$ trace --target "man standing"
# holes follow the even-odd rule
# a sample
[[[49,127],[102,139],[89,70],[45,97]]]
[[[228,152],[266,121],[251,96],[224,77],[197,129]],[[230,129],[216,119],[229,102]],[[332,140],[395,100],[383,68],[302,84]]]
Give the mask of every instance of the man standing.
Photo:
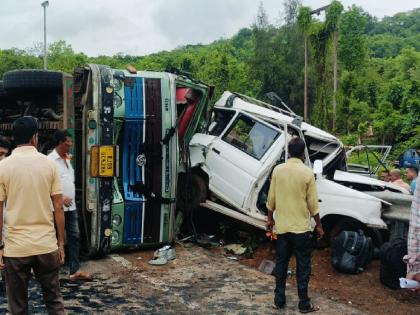
[[[315,179],[312,170],[303,163],[305,159],[305,142],[299,138],[293,138],[288,145],[289,158],[286,163],[276,166],[273,172],[267,201],[268,215],[267,227],[277,235],[277,242],[276,246],[277,258],[275,271],[276,285],[274,303],[279,308],[283,308],[286,302],[285,291],[288,266],[291,255],[295,254],[297,267],[296,272],[299,300],[299,310],[302,314],[320,310],[313,305],[308,295],[308,287],[311,270],[311,216],[316,220],[316,231],[320,240],[324,234],[319,215],[318,200]]]
[[[411,214],[409,226],[409,231],[407,240],[408,242],[408,254],[403,258],[407,264],[407,274],[406,278],[415,280],[420,282],[420,222],[420,178],[417,178],[417,183],[411,208]]]
[[[380,176],[380,178],[382,181],[389,182],[390,180],[390,174],[388,170],[384,170],[384,172],[383,170]]]
[[[406,173],[407,178],[410,182],[410,194],[412,194],[413,195],[416,189],[416,185],[418,174],[418,169],[416,166],[412,166],[407,168],[407,175]]]
[[[393,169],[390,173],[390,182],[393,184],[405,189],[407,192],[408,193],[410,188],[408,184],[404,182],[401,178],[401,171],[398,169]]]
[[[4,204],[7,199],[7,205],[5,217],[5,243],[0,238],[0,268],[5,270],[7,293],[10,314],[28,314],[28,284],[32,269],[36,278],[40,282],[46,307],[49,314],[64,314],[64,307],[59,282],[59,266],[64,263],[64,216],[62,204],[62,191],[58,172],[56,166],[44,155],[37,151],[38,135],[37,121],[32,116],[26,116],[17,119],[13,125],[13,135],[17,147],[9,157],[0,163],[0,231],[3,226],[3,216]]]
[[[57,130],[53,136],[53,140],[55,148],[48,156],[57,166],[63,189],[63,199],[65,218],[66,239],[70,280],[91,280],[92,278],[90,274],[79,270],[80,266],[79,256],[80,252],[80,233],[78,217],[78,213],[76,209],[75,198],[74,170],[70,161],[69,153],[72,146],[73,145],[70,133],[66,130]]]

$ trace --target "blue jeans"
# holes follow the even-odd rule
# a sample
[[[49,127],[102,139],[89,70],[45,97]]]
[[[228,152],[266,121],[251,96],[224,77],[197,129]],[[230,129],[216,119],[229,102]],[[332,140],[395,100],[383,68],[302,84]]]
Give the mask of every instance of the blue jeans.
[[[277,236],[276,251],[277,260],[276,261],[275,274],[276,280],[275,297],[274,301],[276,306],[280,307],[284,305],[286,301],[285,293],[286,285],[286,281],[289,261],[293,252],[296,257],[296,276],[299,300],[299,309],[306,309],[310,307],[310,299],[308,296],[308,287],[311,270],[311,255],[312,247],[311,234],[308,232],[299,234],[289,233],[281,234]]]
[[[77,209],[72,211],[65,211],[65,229],[66,233],[67,257],[66,261],[69,268],[70,274],[71,275],[78,271],[80,267],[79,255],[80,249],[80,233],[79,226],[78,213]]]

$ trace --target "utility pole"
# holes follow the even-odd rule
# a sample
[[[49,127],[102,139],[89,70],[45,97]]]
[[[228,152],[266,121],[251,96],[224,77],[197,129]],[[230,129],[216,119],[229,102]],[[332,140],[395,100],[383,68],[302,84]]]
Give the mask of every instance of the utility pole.
[[[323,10],[325,13],[326,11],[330,6],[331,5],[327,5],[322,7],[321,7],[317,9],[311,11],[310,14],[313,15],[315,14],[319,16]],[[305,85],[307,89],[307,74],[305,70],[305,78],[306,83]],[[324,107],[325,112],[326,111],[326,107]],[[307,113],[307,108],[305,112]],[[305,59],[305,63],[306,65],[306,61]],[[307,107],[307,106],[308,105],[304,106]]]
[[[48,7],[49,3],[49,1],[45,1],[41,3],[41,5],[44,9],[44,52],[43,50],[44,57],[43,55],[44,63],[44,70],[47,70],[47,52],[46,27],[46,8]]]

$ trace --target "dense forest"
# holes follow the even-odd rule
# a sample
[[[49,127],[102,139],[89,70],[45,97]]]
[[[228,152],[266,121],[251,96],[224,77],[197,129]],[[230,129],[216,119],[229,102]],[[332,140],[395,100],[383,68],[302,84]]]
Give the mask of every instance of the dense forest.
[[[145,56],[124,55],[89,57],[82,53],[75,53],[70,45],[63,40],[49,44],[49,69],[61,70],[71,73],[74,68],[90,62],[109,65],[115,68],[125,68],[129,63],[139,70],[164,70],[170,68],[177,68],[190,73],[195,77],[216,87],[214,102],[225,89],[264,99],[266,93],[273,91],[283,99],[286,104],[312,124],[337,134],[347,144],[365,143],[390,144],[394,146],[393,157],[409,147],[420,148],[420,8],[381,19],[371,16],[360,7],[354,6],[346,8],[338,1],[333,1],[325,11],[321,13],[322,20],[308,7],[302,6],[299,0],[285,0],[281,12],[282,19],[275,25],[269,23],[264,7],[260,5],[254,25],[240,30],[231,38],[218,40],[208,45],[190,45]],[[28,50],[10,49],[0,50],[0,77],[8,70],[24,68],[42,68],[42,56],[39,44]]]

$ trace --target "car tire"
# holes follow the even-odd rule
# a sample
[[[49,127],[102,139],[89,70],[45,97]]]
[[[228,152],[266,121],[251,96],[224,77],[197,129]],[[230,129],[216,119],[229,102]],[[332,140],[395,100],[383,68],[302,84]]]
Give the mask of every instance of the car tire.
[[[9,71],[4,74],[3,79],[4,88],[7,93],[17,99],[24,100],[28,100],[49,94],[57,95],[62,93],[62,72],[42,70],[12,70],[14,71]]]
[[[187,178],[187,174],[183,173],[179,176],[178,187],[178,192],[177,205],[180,210],[184,212],[192,211],[198,208],[202,202],[206,201],[208,194],[208,185],[206,180],[201,176],[197,174],[191,174],[190,184],[188,184]]]
[[[343,218],[336,223],[330,230],[327,235],[329,243],[331,245],[334,240],[341,232],[346,230],[349,231],[354,231],[363,230],[364,234],[372,239],[372,243],[375,248],[380,247],[383,243],[383,239],[382,235],[379,230],[375,229],[368,228],[367,226],[360,222],[353,219],[347,218]]]

